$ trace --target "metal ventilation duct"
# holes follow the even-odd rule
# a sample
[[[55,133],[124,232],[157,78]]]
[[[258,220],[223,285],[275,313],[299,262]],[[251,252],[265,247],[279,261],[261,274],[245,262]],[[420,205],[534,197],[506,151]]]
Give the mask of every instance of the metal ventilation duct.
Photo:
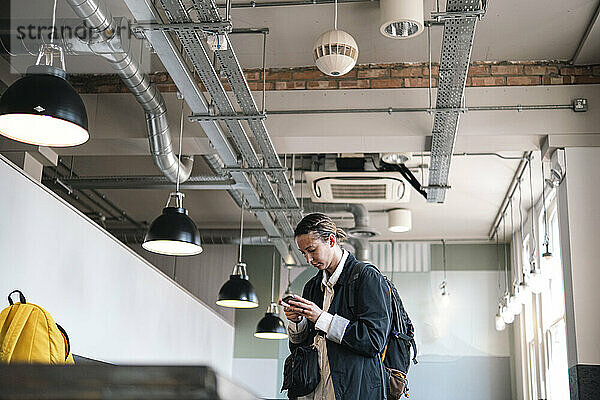
[[[123,48],[119,32],[119,24],[112,16],[106,5],[98,0],[66,0],[70,5],[77,15],[85,21],[86,25],[97,31],[107,50],[94,53],[107,60],[141,105],[145,112],[150,148],[152,156],[156,165],[169,180],[176,182],[178,172],[180,182],[187,180],[191,173],[194,159],[190,157],[182,158],[181,164],[173,150],[165,103],[161,94],[146,74],[142,73],[138,62]],[[99,44],[95,42],[95,47]]]
[[[439,17],[445,20],[439,74],[436,108],[445,111],[435,111],[432,139],[431,160],[427,199],[431,203],[443,203],[448,185],[448,178],[452,155],[458,127],[460,109],[463,98],[466,80],[473,42],[476,22],[480,15],[481,7],[480,0],[447,0],[446,13],[440,13]]]
[[[349,212],[353,214],[354,220],[354,227],[350,228],[348,232],[349,236],[358,239],[367,239],[379,235],[379,232],[370,226],[370,220],[368,211],[364,205],[348,203],[344,204],[316,203],[305,199],[304,205],[305,213],[316,212],[320,212],[326,214],[340,212]]]

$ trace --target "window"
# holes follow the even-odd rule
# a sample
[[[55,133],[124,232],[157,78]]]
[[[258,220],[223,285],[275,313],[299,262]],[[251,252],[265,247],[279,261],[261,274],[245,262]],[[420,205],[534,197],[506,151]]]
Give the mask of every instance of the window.
[[[549,249],[552,253],[552,257],[548,260],[541,258],[541,264],[542,274],[547,282],[544,289],[540,295],[542,316],[541,314],[545,360],[546,390],[548,400],[569,398],[568,368],[566,344],[565,312],[564,291],[560,247],[558,217],[555,201],[551,201],[548,212]],[[544,215],[541,211],[539,220],[540,248],[543,254],[545,250],[545,232]]]

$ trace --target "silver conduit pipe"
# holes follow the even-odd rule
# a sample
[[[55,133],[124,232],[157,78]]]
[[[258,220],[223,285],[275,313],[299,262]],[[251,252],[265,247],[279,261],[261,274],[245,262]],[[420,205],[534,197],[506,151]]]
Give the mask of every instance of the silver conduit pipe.
[[[355,226],[348,231],[350,236],[361,238],[369,238],[378,235],[379,233],[370,227],[370,219],[368,211],[364,205],[352,203],[314,203],[306,198],[304,201],[304,212],[320,212],[326,214],[340,212],[349,212],[353,214]]]
[[[95,53],[106,59],[132,93],[145,111],[147,128],[151,153],[156,165],[167,178],[173,182],[177,180],[178,173],[180,182],[187,180],[191,173],[193,164],[193,157],[182,157],[180,163],[173,149],[169,126],[167,119],[167,111],[163,97],[154,84],[150,82],[148,75],[142,72],[140,64],[122,47],[118,25],[106,5],[98,0],[67,0],[67,2],[78,16],[84,20],[87,26],[97,31],[100,36],[111,51],[107,52]]]
[[[218,229],[214,230],[208,229],[200,229],[199,231],[202,245],[214,244],[218,245],[235,244],[239,244],[240,238],[238,229]],[[129,229],[118,229],[108,229],[112,234],[124,243],[139,244],[143,242],[146,231],[142,229],[133,228]],[[273,245],[273,243],[264,230],[256,229],[245,230],[242,241],[243,245]]]
[[[354,254],[357,260],[364,262],[368,262],[368,263],[372,262],[371,257],[370,243],[369,243],[368,239],[350,238],[348,241],[350,245],[354,248]]]

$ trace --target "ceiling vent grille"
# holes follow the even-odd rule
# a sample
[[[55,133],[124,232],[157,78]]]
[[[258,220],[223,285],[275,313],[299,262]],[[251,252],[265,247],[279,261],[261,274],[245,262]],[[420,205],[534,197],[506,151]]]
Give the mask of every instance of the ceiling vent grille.
[[[339,172],[307,172],[305,175],[308,183],[311,188],[311,199],[315,202],[338,203],[367,203],[408,202],[410,192],[405,181],[399,173],[389,172],[384,173],[376,172],[357,172],[353,173]]]

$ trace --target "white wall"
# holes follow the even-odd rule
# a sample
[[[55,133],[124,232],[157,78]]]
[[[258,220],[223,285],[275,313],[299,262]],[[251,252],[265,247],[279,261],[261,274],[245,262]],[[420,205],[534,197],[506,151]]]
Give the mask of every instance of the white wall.
[[[442,306],[439,286],[443,279],[443,271],[432,271],[428,273],[394,273],[393,281],[401,296],[405,307],[415,327],[419,365],[412,364],[409,371],[409,384],[412,400],[442,399],[451,400],[505,400],[511,398],[509,329],[499,332],[495,330],[494,320],[498,296],[498,280],[505,278],[496,271],[447,271],[447,287],[450,294],[450,301],[447,307]]]
[[[428,273],[417,273],[395,274],[393,281],[401,296],[405,307],[414,324],[420,356],[424,358],[444,357],[481,356],[509,357],[510,351],[507,330],[499,332],[495,330],[494,319],[497,307],[499,273],[492,271],[447,271],[447,287],[451,297],[447,309],[442,306],[439,286],[443,279],[443,271],[432,271]],[[502,286],[504,278],[502,274]]]
[[[569,369],[577,364],[600,365],[600,348],[598,341],[600,334],[600,321],[598,307],[600,300],[598,285],[600,281],[600,268],[598,268],[598,229],[600,225],[600,207],[598,203],[600,196],[600,175],[598,171],[600,164],[600,148],[566,148],[566,176],[559,189],[559,218],[564,279]]]
[[[0,156],[0,294],[2,298],[14,289],[21,289],[29,301],[44,306],[68,332],[71,340],[73,353],[86,357],[117,364],[207,364],[224,374],[231,375],[234,333],[233,327],[208,307],[153,266],[111,236],[104,230]]]

